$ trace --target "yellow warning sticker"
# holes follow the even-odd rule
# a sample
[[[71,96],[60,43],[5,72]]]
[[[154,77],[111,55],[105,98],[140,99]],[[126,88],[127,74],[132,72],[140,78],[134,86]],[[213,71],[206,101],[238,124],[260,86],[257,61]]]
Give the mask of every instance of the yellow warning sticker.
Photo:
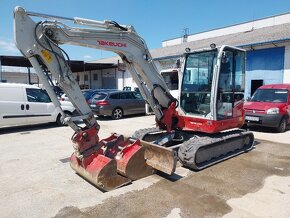
[[[51,63],[52,59],[52,57],[48,50],[42,50],[41,52],[43,56],[43,57],[47,63]]]

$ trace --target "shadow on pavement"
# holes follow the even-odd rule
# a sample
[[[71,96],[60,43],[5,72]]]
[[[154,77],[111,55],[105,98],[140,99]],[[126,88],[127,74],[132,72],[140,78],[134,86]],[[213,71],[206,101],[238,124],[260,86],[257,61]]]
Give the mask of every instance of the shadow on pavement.
[[[29,132],[38,130],[47,129],[58,128],[62,127],[54,123],[46,123],[44,124],[38,124],[34,125],[20,126],[13,127],[1,128],[0,131],[0,135],[8,134],[12,133],[29,134]]]
[[[279,132],[278,132],[273,128],[268,127],[254,126],[249,126],[245,129],[250,129],[248,130],[253,131],[267,133],[279,134]],[[288,126],[285,132],[289,131],[290,127],[290,126]]]
[[[95,116],[97,120],[104,121],[113,121],[115,120],[110,117],[112,116]],[[144,116],[147,116],[143,114],[135,114],[133,115],[126,115],[122,118],[120,120],[128,119],[133,118]]]

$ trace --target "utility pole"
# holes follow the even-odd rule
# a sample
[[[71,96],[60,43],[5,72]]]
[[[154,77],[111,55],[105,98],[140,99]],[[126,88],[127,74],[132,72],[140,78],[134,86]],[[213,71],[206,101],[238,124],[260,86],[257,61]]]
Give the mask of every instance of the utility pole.
[[[183,43],[187,42],[188,38],[189,30],[189,28],[184,28],[182,32],[182,43]]]
[[[0,84],[2,81],[2,67],[1,60],[2,58],[0,56]]]
[[[32,84],[31,81],[31,74],[30,67],[27,67],[28,71],[28,84],[31,85]]]

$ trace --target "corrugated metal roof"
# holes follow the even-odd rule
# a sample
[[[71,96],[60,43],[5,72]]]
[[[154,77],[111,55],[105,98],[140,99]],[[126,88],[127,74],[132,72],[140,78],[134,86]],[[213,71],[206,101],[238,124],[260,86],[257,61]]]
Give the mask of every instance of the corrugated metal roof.
[[[274,26],[257,29],[252,29],[254,30],[238,33],[232,34],[200,40],[185,43],[177,45],[164,47],[152,50],[150,50],[153,59],[161,59],[171,57],[180,56],[185,52],[185,48],[189,48],[192,50],[198,50],[206,48],[209,48],[210,44],[214,43],[218,46],[227,45],[247,47],[251,45],[266,44],[272,42],[277,42],[290,41],[290,23],[286,23],[288,24],[283,24]],[[121,63],[122,62],[120,57],[116,56],[115,57],[107,58],[94,61],[92,63],[117,63],[118,59]]]
[[[232,34],[200,40],[189,42],[184,43],[179,45],[170,46],[157,49],[150,51],[153,58],[156,59],[171,56],[175,56],[183,54],[186,48],[190,48],[192,50],[197,50],[207,48],[211,45],[209,44],[214,43],[218,46],[224,45],[224,44],[228,45],[237,46],[247,46],[245,45],[264,43],[275,41],[281,41],[285,40],[290,41],[290,23],[285,24],[257,29],[245,32]]]
[[[104,62],[98,63],[87,63],[83,61],[78,61],[72,60],[71,62],[70,60],[70,65],[72,72],[78,72],[94,70],[107,69],[112,68],[116,68],[117,66],[113,64],[115,62],[110,62],[102,63]],[[32,67],[31,64],[28,59],[22,56],[0,56],[1,61],[1,65],[6,66],[25,67]]]

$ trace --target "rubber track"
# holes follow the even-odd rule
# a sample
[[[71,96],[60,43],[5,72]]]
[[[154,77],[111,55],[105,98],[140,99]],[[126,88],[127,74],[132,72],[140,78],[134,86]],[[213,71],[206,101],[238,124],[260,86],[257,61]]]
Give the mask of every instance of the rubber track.
[[[157,127],[151,127],[153,128],[148,128],[140,129],[134,132],[134,135],[133,133],[132,138],[143,140],[144,140],[144,138],[147,134],[151,133],[160,132],[161,130]]]
[[[181,144],[181,145],[178,151],[178,157],[180,162],[185,166],[192,169],[196,170],[200,170],[222,161],[228,159],[232,157],[248,151],[252,149],[254,144],[254,136],[252,132],[241,130],[237,130],[228,132],[218,133],[211,135],[201,136],[197,138],[193,138]]]
[[[173,147],[178,149],[178,158],[181,163],[185,166],[191,169],[196,170],[201,170],[205,168],[230,158],[239,154],[244,153],[252,149],[254,145],[254,136],[252,132],[239,129],[240,130],[226,131],[228,132],[218,133],[212,134],[212,135],[200,133],[192,134],[192,137],[187,140],[179,145]],[[161,131],[158,127],[149,128],[143,129],[138,130],[134,133],[133,138],[140,139],[147,141],[145,136],[151,133],[161,132]]]

